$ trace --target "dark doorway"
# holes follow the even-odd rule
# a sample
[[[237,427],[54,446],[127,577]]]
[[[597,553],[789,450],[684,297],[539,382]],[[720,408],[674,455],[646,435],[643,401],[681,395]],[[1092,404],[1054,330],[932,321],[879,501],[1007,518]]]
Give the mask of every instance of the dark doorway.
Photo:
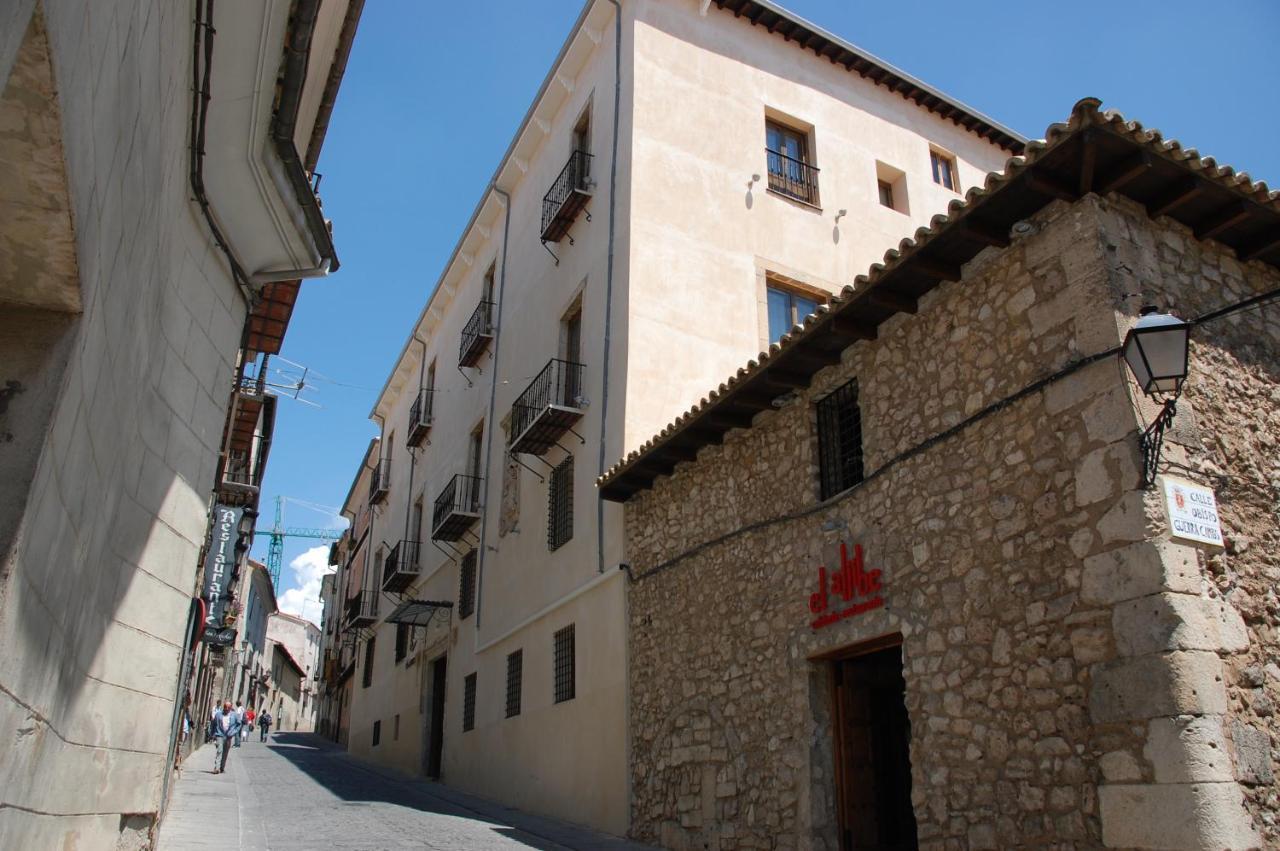
[[[443,656],[431,662],[429,723],[426,750],[425,773],[428,777],[439,779],[441,775],[443,742],[446,676],[446,657]]]
[[[916,849],[918,845],[916,822],[911,803],[910,724],[906,709],[901,647],[897,645],[832,661],[834,708],[833,714],[840,844],[842,851],[870,849]]]

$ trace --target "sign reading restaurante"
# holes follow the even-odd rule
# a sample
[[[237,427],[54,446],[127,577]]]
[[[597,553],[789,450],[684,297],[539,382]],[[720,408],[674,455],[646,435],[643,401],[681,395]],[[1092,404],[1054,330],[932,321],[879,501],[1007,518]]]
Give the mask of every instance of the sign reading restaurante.
[[[809,609],[816,616],[810,626],[816,630],[883,606],[884,600],[881,594],[880,569],[866,570],[863,549],[860,544],[855,544],[853,558],[849,557],[847,545],[841,542],[839,550],[839,568],[828,576],[827,568],[823,565],[818,568],[818,591],[810,595]],[[833,611],[828,611],[833,595],[846,605]]]

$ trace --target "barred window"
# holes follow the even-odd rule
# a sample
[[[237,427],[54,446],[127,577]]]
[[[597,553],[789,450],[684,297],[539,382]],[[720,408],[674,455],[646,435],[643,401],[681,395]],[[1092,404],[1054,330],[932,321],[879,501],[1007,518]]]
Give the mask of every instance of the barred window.
[[[821,499],[827,499],[864,480],[862,438],[857,382],[853,380],[843,385],[816,404],[819,448],[820,486]]]
[[[569,541],[573,535],[573,479],[574,461],[573,456],[569,456],[559,465],[552,470],[549,484],[548,513],[548,547],[553,552]]]
[[[473,614],[475,606],[476,588],[477,555],[475,550],[471,550],[462,559],[460,571],[460,584],[458,606],[460,619],[464,619]]]
[[[518,650],[508,655],[507,660],[506,713],[507,718],[519,715],[521,711],[522,667],[522,650]]]
[[[364,668],[362,678],[362,687],[367,688],[371,686],[372,680],[375,649],[375,638],[370,637],[366,644],[364,660]]]
[[[575,698],[575,637],[574,624],[570,625],[554,633],[554,702],[559,703]]]
[[[403,623],[396,624],[395,645],[395,661],[398,663],[404,659],[407,654],[411,626]]]
[[[473,730],[475,725],[475,710],[477,677],[477,673],[471,673],[464,678],[463,728],[464,732]]]

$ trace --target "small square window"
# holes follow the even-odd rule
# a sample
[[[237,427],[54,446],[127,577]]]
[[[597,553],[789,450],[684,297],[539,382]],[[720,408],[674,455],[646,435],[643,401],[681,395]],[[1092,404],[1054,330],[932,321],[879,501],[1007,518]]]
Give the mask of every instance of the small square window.
[[[819,449],[820,497],[825,500],[861,482],[864,476],[863,467],[862,436],[857,382],[850,381],[819,401],[816,406]]]
[[[506,717],[510,718],[519,715],[521,710],[522,672],[522,650],[518,650],[508,655],[507,660]]]
[[[463,727],[464,732],[473,730],[475,725],[475,713],[477,678],[477,673],[471,673],[464,678]]]
[[[892,184],[882,180],[877,181],[878,187],[879,202],[883,206],[891,209],[895,209],[893,190]]]
[[[947,189],[954,191],[959,191],[954,158],[937,150],[931,150],[930,155],[933,181]]]
[[[573,699],[576,693],[575,670],[575,639],[574,624],[569,625],[554,634],[554,703],[560,703]]]

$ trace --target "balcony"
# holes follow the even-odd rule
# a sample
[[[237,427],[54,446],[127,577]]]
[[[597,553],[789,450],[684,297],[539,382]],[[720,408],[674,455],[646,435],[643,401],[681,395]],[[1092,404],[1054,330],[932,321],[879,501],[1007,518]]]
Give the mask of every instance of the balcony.
[[[420,390],[411,407],[409,412],[406,443],[408,447],[413,448],[420,446],[425,439],[432,425],[433,413],[433,402],[434,390],[430,388],[425,388]]]
[[[370,505],[376,505],[385,500],[389,492],[390,480],[390,459],[382,458],[374,462],[370,483],[369,501]]]
[[[370,590],[360,592],[347,600],[346,607],[346,619],[349,626],[353,628],[359,628],[371,625],[377,620],[377,593]]]
[[[582,397],[584,365],[559,359],[552,359],[514,403],[511,412],[511,433],[513,437],[509,449],[514,452],[541,456],[583,416],[586,402]]]
[[[480,517],[480,499],[482,478],[460,474],[454,476],[435,501],[432,519],[432,540],[458,541]]]
[[[767,149],[768,189],[815,207],[820,206],[818,186],[818,168],[803,161],[791,158],[777,151]]]
[[[464,327],[461,337],[459,359],[459,367],[475,367],[494,335],[492,320],[494,303],[488,300],[481,301]]]
[[[590,173],[592,155],[582,151],[574,151],[554,183],[543,199],[542,207],[541,242],[559,242],[567,233],[570,227],[591,196]]]
[[[382,590],[391,593],[403,592],[420,574],[419,554],[420,546],[419,541],[402,540],[391,549],[384,562],[384,571],[382,579]]]

